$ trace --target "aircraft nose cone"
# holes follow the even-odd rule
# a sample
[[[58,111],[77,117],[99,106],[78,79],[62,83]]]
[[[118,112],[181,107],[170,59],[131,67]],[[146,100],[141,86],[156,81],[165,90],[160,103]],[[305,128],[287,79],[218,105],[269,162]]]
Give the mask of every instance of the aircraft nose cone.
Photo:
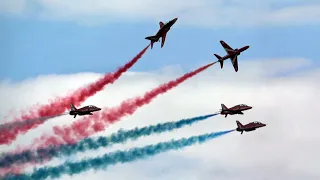
[[[245,46],[245,50],[249,48],[251,46]]]
[[[174,18],[173,21],[174,23],[178,20],[178,16],[177,18]]]

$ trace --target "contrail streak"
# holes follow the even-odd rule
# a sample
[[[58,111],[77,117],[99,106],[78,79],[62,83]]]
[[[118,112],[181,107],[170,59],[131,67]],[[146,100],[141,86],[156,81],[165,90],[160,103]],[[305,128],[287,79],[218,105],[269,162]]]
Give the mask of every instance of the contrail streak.
[[[187,119],[183,119],[179,121],[173,122],[160,123],[155,125],[146,126],[141,128],[137,128],[130,130],[121,130],[106,137],[105,136],[101,136],[97,138],[87,138],[75,144],[70,144],[53,147],[47,148],[41,148],[34,151],[29,150],[16,154],[7,154],[0,158],[0,168],[9,167],[15,164],[34,163],[42,163],[49,160],[54,157],[68,156],[74,154],[78,152],[84,152],[88,150],[94,150],[103,147],[107,147],[113,144],[120,143],[124,143],[131,139],[134,140],[143,136],[149,136],[147,135],[157,134],[181,128],[188,125],[192,125],[194,123],[205,120],[216,115],[217,114],[210,114],[208,115],[200,116]]]
[[[173,140],[166,142],[161,142],[154,145],[150,145],[142,147],[136,148],[132,148],[126,151],[116,151],[112,153],[108,153],[96,158],[85,159],[81,161],[77,162],[67,162],[57,166],[51,167],[46,167],[40,168],[36,170],[31,174],[9,175],[5,176],[3,180],[31,180],[35,179],[40,180],[48,178],[60,178],[63,174],[74,175],[92,169],[103,169],[110,165],[114,165],[120,163],[124,163],[136,161],[136,160],[154,156],[160,153],[166,152],[170,150],[175,150],[179,149],[199,143],[203,143],[207,141],[229,133],[235,130],[228,130],[230,131],[215,132],[197,136],[193,136],[188,138],[183,138],[179,140]]]

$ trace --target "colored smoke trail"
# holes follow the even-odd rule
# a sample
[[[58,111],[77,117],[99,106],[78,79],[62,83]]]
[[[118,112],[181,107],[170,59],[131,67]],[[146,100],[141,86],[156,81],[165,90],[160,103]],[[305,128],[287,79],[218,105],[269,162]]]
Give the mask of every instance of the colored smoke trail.
[[[48,116],[41,117],[33,119],[30,119],[22,121],[16,121],[12,123],[7,123],[0,125],[0,131],[7,130],[11,130],[13,128],[22,128],[22,127],[27,125],[28,124],[33,124],[38,122],[36,121],[46,121],[50,119],[55,118],[69,114],[67,113],[63,113],[63,114]]]
[[[105,85],[113,83],[125,72],[135,64],[142,56],[146,51],[150,45],[146,46],[139,54],[126,64],[118,69],[115,73],[109,73],[105,75],[97,81],[85,87],[79,89],[65,97],[56,98],[49,104],[38,107],[35,111],[30,111],[26,116],[26,114],[15,120],[16,121],[21,121],[25,119],[35,119],[41,117],[48,116],[52,116],[58,114],[64,113],[65,111],[69,109],[71,102],[76,106],[78,106],[88,98],[92,96],[103,89]],[[0,144],[9,144],[13,142],[19,134],[24,134],[29,130],[35,128],[46,121],[37,121],[36,123],[30,124],[26,124],[24,127],[14,128],[9,131],[0,131]]]
[[[57,166],[53,167],[45,167],[35,170],[32,174],[10,175],[3,178],[6,180],[18,180],[35,179],[39,180],[49,178],[60,178],[63,174],[74,175],[92,169],[104,169],[108,166],[113,165],[120,163],[125,163],[134,161],[139,159],[143,159],[148,157],[157,155],[157,154],[166,152],[170,150],[175,150],[194,145],[198,143],[200,144],[212,139],[213,139],[227,134],[235,130],[228,130],[230,131],[215,132],[197,136],[193,136],[188,138],[184,138],[177,140],[173,140],[166,142],[161,142],[154,145],[150,145],[142,147],[136,148],[132,148],[126,151],[116,151],[112,153],[107,153],[102,156],[94,158],[87,159],[77,162],[67,162]]]
[[[218,114],[210,114],[208,115],[200,116],[187,119],[183,119],[179,121],[175,122],[158,123],[158,124],[130,130],[119,130],[118,132],[114,133],[107,137],[101,136],[98,138],[87,138],[75,144],[70,144],[53,147],[47,148],[42,148],[35,151],[28,150],[18,154],[11,154],[5,155],[0,158],[0,167],[8,167],[14,164],[33,163],[37,163],[47,161],[54,157],[69,156],[74,154],[78,152],[84,152],[88,150],[95,150],[102,147],[107,147],[117,143],[124,143],[129,140],[134,140],[139,138],[143,136],[149,136],[147,135],[157,134],[181,128],[187,125],[191,125],[195,123],[217,115]]]
[[[161,85],[157,87],[152,90],[147,92],[142,96],[131,99],[124,101],[117,107],[103,110],[89,117],[89,116],[75,122],[70,126],[59,127],[55,126],[53,129],[56,136],[42,136],[39,140],[41,144],[37,147],[46,147],[50,145],[55,145],[64,144],[75,143],[79,140],[83,139],[95,133],[103,131],[108,124],[116,122],[121,118],[127,115],[133,114],[138,108],[151,102],[155,98],[159,95],[164,93],[179,85],[179,84],[203,71],[216,63],[214,62],[199,68],[182,76],[177,79]]]

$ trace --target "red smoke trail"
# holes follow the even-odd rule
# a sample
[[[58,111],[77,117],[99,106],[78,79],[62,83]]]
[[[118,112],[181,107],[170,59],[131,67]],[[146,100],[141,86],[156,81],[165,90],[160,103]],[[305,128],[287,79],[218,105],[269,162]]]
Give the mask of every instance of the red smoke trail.
[[[0,178],[1,180],[1,176],[5,176],[7,174],[19,174],[23,173],[22,168],[20,167],[11,167],[7,168],[4,168],[0,169]]]
[[[54,128],[54,132],[56,136],[43,136],[38,140],[36,142],[40,143],[38,147],[46,147],[50,145],[56,145],[70,143],[75,143],[75,142],[91,135],[98,132],[103,131],[108,124],[113,123],[117,121],[124,116],[133,114],[138,108],[149,103],[156,97],[161,94],[166,92],[171,89],[177,86],[186,80],[192,77],[208,68],[214,64],[215,62],[202,67],[201,67],[194,71],[186,74],[181,77],[177,79],[161,85],[154,89],[145,93],[142,97],[133,98],[122,102],[120,106],[114,108],[106,109],[89,117],[88,116],[80,120],[76,121],[70,126],[59,127],[55,126]]]
[[[17,151],[10,153],[17,153],[27,149],[46,147],[50,145],[57,145],[69,143],[74,143],[78,140],[82,139],[91,135],[97,132],[103,131],[109,123],[113,123],[119,120],[123,116],[132,114],[140,107],[151,102],[154,98],[161,94],[166,92],[171,89],[177,86],[186,80],[190,78],[203,71],[211,66],[216,63],[212,63],[205,66],[201,67],[194,71],[186,74],[179,78],[175,80],[161,85],[154,89],[150,91],[145,93],[144,96],[131,99],[122,102],[120,106],[114,108],[106,109],[99,113],[95,113],[94,115],[86,117],[80,120],[76,121],[69,127],[54,127],[54,132],[56,136],[50,136],[44,135],[39,139],[35,141],[33,147],[24,148]],[[22,164],[24,165],[12,166],[16,169],[18,169],[21,171],[28,166],[36,165],[37,163]]]
[[[63,113],[68,110],[71,103],[77,106],[84,102],[87,98],[92,96],[103,89],[105,85],[113,83],[125,72],[135,64],[142,56],[146,51],[150,45],[146,46],[140,53],[129,62],[122,67],[120,67],[117,71],[113,73],[109,73],[105,75],[97,81],[93,83],[88,86],[77,90],[71,94],[65,97],[57,98],[49,104],[41,106],[34,111],[29,113],[28,115],[23,115],[19,118],[20,120],[33,119],[46,116],[50,116],[59,114]],[[6,130],[0,132],[0,145],[5,144],[9,144],[16,139],[19,134],[24,134],[29,130],[35,128],[46,121],[36,121],[37,122],[24,125],[26,126],[13,128]]]

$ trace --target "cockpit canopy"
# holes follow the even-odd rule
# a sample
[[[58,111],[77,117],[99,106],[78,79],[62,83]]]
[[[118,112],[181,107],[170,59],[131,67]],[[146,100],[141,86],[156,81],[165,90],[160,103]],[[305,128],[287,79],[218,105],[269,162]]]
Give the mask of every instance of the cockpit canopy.
[[[245,104],[241,104],[238,106],[247,107],[249,106]]]
[[[260,124],[261,125],[263,123],[256,121],[252,122],[255,124]]]
[[[92,108],[97,108],[97,107],[93,105],[90,105],[87,107]]]

